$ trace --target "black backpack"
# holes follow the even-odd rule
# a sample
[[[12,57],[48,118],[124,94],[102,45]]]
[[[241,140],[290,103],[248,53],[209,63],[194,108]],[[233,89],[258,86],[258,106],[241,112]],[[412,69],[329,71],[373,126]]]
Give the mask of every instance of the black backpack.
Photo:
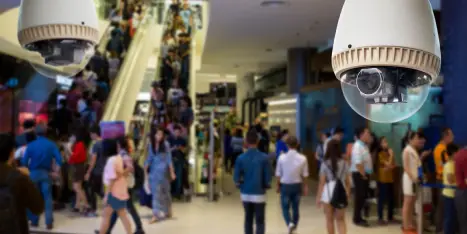
[[[341,179],[340,179],[345,172],[345,168],[343,168],[340,174],[340,176],[335,176],[337,175],[333,173],[333,180],[335,181],[335,185],[334,189],[331,194],[331,191],[328,191],[328,194],[331,196],[329,204],[334,208],[337,209],[342,209],[347,207],[348,205],[348,199],[346,190],[343,183]],[[332,169],[329,167],[328,165],[329,169]],[[329,190],[329,186],[328,189]]]
[[[0,184],[0,233],[17,234],[21,234],[20,227],[18,221],[18,217],[16,211],[16,204],[15,197],[12,190],[12,185],[17,177],[19,172],[15,170],[9,173],[6,180]]]

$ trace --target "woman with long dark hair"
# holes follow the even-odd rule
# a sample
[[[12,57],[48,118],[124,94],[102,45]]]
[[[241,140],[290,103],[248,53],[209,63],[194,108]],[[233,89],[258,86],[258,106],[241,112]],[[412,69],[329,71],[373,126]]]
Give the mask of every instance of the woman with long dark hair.
[[[331,202],[333,192],[336,185],[336,180],[340,180],[344,185],[347,195],[347,200],[349,200],[350,192],[350,180],[349,167],[345,160],[342,158],[342,154],[340,142],[333,139],[328,143],[323,162],[320,169],[320,175],[316,204],[319,206],[323,205],[326,218],[326,222],[328,234],[335,234],[335,226],[337,226],[337,230],[339,234],[346,234],[347,230],[345,218],[346,208],[338,209],[334,207],[330,204]]]
[[[148,150],[149,154],[146,160],[144,169],[146,174],[146,177],[149,178],[149,185],[152,195],[152,204],[153,216],[150,223],[154,223],[162,219],[172,217],[173,213],[172,212],[171,189],[170,187],[171,183],[176,177],[173,166],[171,151],[169,146],[165,138],[165,130],[161,127],[156,129],[152,129],[150,137],[149,149]]]

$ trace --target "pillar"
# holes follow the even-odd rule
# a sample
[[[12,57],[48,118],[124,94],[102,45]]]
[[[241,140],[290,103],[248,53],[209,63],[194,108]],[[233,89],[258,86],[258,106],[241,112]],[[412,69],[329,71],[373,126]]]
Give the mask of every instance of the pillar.
[[[236,111],[238,120],[241,121],[242,116],[243,112],[242,108],[244,100],[245,100],[249,97],[252,97],[254,92],[254,74],[250,73],[252,74],[246,74],[242,76],[237,76],[236,89]],[[248,107],[247,105],[245,116],[245,121],[247,124],[248,120]]]
[[[467,9],[467,0],[444,0],[442,3],[441,20],[443,53],[442,56],[442,72],[444,76],[444,90],[443,94],[444,100],[443,104],[444,108],[445,121],[448,127],[452,129],[455,136],[456,143],[463,145],[467,145],[467,107],[467,99],[465,95],[467,88],[467,81],[466,77],[467,71],[465,64],[467,60],[467,43],[464,42],[467,37],[467,15],[464,10]]]
[[[311,60],[312,56],[316,53],[316,49],[310,48],[290,48],[287,52],[287,90],[288,94],[295,94],[300,93],[300,89],[304,86],[311,75]]]

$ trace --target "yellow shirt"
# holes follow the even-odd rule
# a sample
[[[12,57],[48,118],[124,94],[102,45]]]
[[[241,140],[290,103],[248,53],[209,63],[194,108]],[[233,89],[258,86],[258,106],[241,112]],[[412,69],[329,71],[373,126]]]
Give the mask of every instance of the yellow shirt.
[[[387,163],[390,162],[391,158],[388,152],[382,151],[378,154],[378,159],[379,163],[378,164],[378,181],[382,183],[393,183],[394,181],[392,168],[387,168]]]
[[[445,144],[440,142],[435,148],[433,154],[435,164],[436,168],[436,176],[437,180],[443,180],[443,169],[444,163],[448,161],[448,157],[446,151],[447,149]]]
[[[448,182],[448,175],[451,174],[454,176],[455,170],[455,166],[454,161],[450,160],[444,165],[443,176],[443,184],[447,186],[454,186],[456,185],[455,180],[452,184]],[[454,198],[455,194],[455,189],[448,188],[444,188],[442,192],[443,195],[450,198]]]

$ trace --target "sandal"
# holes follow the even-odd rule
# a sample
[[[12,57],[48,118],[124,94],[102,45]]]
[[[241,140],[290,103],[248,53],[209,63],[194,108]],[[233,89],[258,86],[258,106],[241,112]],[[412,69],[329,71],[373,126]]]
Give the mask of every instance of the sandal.
[[[149,222],[149,224],[153,224],[159,222],[160,221],[157,217],[153,216]]]

